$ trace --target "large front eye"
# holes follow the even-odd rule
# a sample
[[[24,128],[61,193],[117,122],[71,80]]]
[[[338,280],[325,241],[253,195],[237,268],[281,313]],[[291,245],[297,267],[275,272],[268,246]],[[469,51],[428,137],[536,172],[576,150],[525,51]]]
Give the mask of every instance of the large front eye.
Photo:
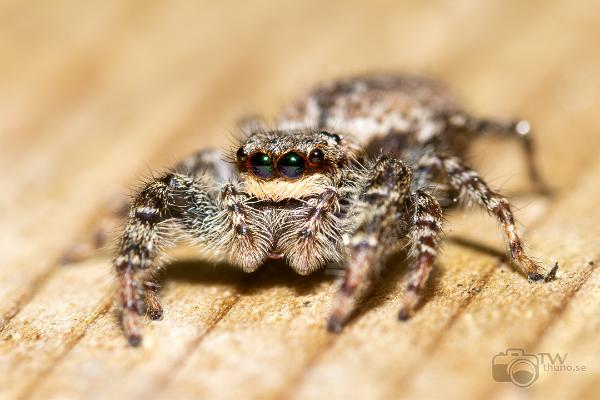
[[[293,179],[299,178],[303,174],[305,167],[304,161],[302,157],[297,153],[293,152],[288,152],[281,157],[278,162],[278,169],[280,173],[284,176],[288,178]]]
[[[252,156],[250,160],[253,174],[258,177],[266,179],[271,177],[274,175],[274,171],[273,164],[271,159],[268,154],[262,153],[257,153]]]

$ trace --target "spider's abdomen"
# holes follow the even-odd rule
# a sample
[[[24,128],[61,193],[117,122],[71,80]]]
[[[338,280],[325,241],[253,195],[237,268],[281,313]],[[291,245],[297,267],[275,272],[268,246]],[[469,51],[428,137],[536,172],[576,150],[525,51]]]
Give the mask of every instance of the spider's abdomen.
[[[385,136],[392,135],[397,136],[394,140],[396,146],[422,145],[433,140],[445,131],[445,116],[455,113],[457,108],[451,95],[442,85],[432,80],[411,76],[372,75],[341,80],[315,88],[306,96],[285,110],[278,120],[279,126],[284,128],[310,126],[318,122],[320,128],[329,129],[353,136],[357,142],[368,150]]]

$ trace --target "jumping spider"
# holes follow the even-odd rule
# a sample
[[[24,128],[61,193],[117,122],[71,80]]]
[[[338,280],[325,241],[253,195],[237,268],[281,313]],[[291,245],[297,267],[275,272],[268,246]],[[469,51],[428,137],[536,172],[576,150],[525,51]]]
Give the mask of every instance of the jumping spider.
[[[413,260],[412,273],[399,314],[401,320],[409,318],[415,309],[434,264],[440,243],[443,221],[442,206],[452,204],[447,199],[461,197],[480,205],[501,223],[508,245],[508,253],[518,268],[532,281],[548,280],[554,277],[556,266],[546,275],[540,265],[525,253],[508,200],[489,187],[479,175],[461,160],[474,138],[490,133],[518,138],[525,147],[530,177],[539,188],[543,186],[534,165],[529,125],[526,121],[504,121],[474,117],[458,107],[446,89],[436,82],[417,77],[375,75],[342,80],[317,88],[285,110],[276,120],[272,130],[253,122],[237,148],[227,155],[215,150],[200,151],[144,186],[133,201],[115,261],[119,281],[123,330],[130,344],[139,345],[142,337],[137,316],[146,313],[153,319],[161,318],[162,308],[157,297],[155,279],[161,253],[172,232],[187,238],[216,258],[226,260],[248,272],[254,271],[268,259],[283,259],[299,274],[306,275],[333,262],[345,265],[345,276],[327,323],[329,331],[338,332],[347,320],[373,272],[379,270],[388,256],[406,245]]]

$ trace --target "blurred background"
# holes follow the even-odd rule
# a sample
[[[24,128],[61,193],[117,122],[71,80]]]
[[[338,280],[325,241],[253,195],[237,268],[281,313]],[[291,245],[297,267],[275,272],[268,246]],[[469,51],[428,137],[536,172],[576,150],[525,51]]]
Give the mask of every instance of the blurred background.
[[[107,398],[112,397],[246,398],[384,398],[452,396],[595,396],[600,385],[597,372],[567,376],[545,376],[527,391],[493,381],[488,367],[492,356],[509,345],[537,348],[543,338],[550,341],[547,350],[563,349],[574,357],[598,354],[600,346],[592,334],[599,303],[590,301],[597,288],[598,228],[592,225],[598,173],[600,51],[600,4],[596,1],[252,1],[21,1],[1,0],[0,5],[0,181],[1,187],[0,298],[0,393],[2,398]],[[164,288],[167,315],[164,322],[148,324],[149,339],[143,350],[126,349],[111,310],[112,280],[108,254],[69,268],[59,266],[63,249],[92,234],[114,198],[128,193],[138,179],[201,147],[228,146],[239,118],[254,113],[272,118],[281,107],[316,83],[367,71],[402,71],[431,75],[447,82],[470,111],[485,115],[528,118],[535,129],[541,171],[558,195],[551,198],[531,196],[517,204],[523,225],[531,229],[532,248],[545,261],[562,260],[566,285],[532,289],[497,256],[456,244],[449,244],[427,304],[416,321],[399,328],[394,316],[404,277],[376,292],[373,307],[339,338],[323,331],[323,320],[336,285],[323,276],[302,280],[287,272],[263,273],[252,283],[236,271],[217,272],[210,266],[190,277],[184,264],[176,265]],[[494,184],[511,192],[528,191],[522,155],[516,143],[486,141],[476,147],[472,160]],[[503,250],[494,222],[482,217],[456,217],[450,232]],[[587,294],[573,322],[563,315],[577,292]],[[509,283],[518,289],[507,297],[500,293]]]

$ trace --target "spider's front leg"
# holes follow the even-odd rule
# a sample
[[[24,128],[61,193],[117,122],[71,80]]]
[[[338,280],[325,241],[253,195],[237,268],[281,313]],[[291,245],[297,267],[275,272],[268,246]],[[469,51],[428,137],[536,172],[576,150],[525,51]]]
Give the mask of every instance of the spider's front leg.
[[[508,243],[509,255],[531,281],[549,280],[553,279],[558,268],[557,263],[546,275],[542,275],[543,268],[534,260],[526,254],[523,242],[519,235],[511,208],[508,200],[498,193],[492,190],[477,172],[467,166],[457,157],[435,154],[428,154],[419,161],[419,168],[428,169],[432,167],[441,171],[449,185],[463,196],[477,203],[498,219],[502,226]]]
[[[164,246],[168,241],[169,231],[178,227],[197,244],[203,245],[211,252],[219,257],[228,256],[231,262],[239,265],[246,271],[251,271],[257,268],[263,261],[270,245],[268,237],[257,229],[256,223],[260,223],[260,218],[247,204],[247,197],[237,191],[232,184],[227,184],[220,190],[207,183],[209,179],[195,178],[179,173],[168,173],[149,183],[136,197],[131,208],[115,262],[119,282],[122,325],[125,335],[131,345],[138,345],[141,341],[141,332],[136,315],[146,312],[153,318],[160,318],[162,311],[156,292],[155,276],[159,265],[159,258]]]
[[[380,270],[387,256],[399,249],[404,235],[409,231],[409,237],[412,241],[417,263],[414,275],[409,286],[403,313],[408,315],[416,303],[419,294],[429,274],[435,258],[439,234],[441,227],[441,212],[434,198],[421,191],[410,194],[411,172],[400,160],[381,156],[371,171],[371,175],[359,200],[356,229],[347,242],[347,270],[328,322],[328,330],[338,333],[354,309],[358,300],[364,292],[371,275]]]

